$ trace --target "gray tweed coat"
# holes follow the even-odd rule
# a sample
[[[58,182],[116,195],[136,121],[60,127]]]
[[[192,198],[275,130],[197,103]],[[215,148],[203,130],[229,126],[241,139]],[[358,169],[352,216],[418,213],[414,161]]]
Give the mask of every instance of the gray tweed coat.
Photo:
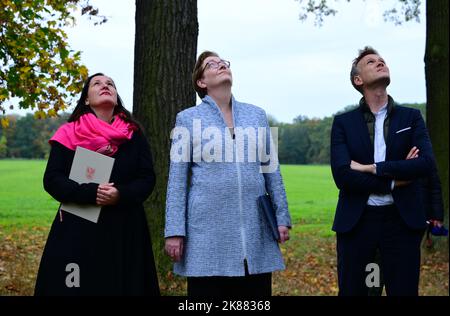
[[[278,225],[292,226],[284,186],[278,164],[274,172],[266,173],[260,172],[263,159],[253,159],[251,153],[250,137],[243,138],[247,141],[238,142],[239,128],[255,128],[269,129],[265,111],[256,106],[239,102],[232,97],[232,110],[236,139],[232,139],[219,108],[210,96],[206,96],[199,105],[191,107],[177,114],[176,127],[172,133],[171,161],[167,192],[166,209],[165,237],[176,236],[185,236],[183,258],[174,265],[174,273],[185,276],[245,276],[244,260],[247,259],[249,274],[266,273],[285,268],[278,244],[272,237],[269,226],[257,203],[257,198],[267,191],[271,196],[275,208]],[[259,150],[264,141],[256,144]],[[236,148],[245,148],[244,153]]]

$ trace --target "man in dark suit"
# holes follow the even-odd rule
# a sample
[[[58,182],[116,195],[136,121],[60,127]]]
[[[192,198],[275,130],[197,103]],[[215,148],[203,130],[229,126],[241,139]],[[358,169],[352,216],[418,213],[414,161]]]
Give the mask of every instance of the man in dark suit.
[[[422,116],[418,110],[395,105],[392,97],[388,95],[386,89],[390,82],[389,70],[383,58],[372,47],[365,47],[353,62],[350,76],[352,84],[363,96],[357,109],[334,117],[331,135],[331,166],[334,179],[339,191],[339,197],[333,227],[337,234],[338,275],[339,295],[368,295],[368,275],[374,262],[376,250],[379,249],[387,295],[418,295],[420,264],[420,244],[426,224],[426,218],[421,191],[420,178],[426,177],[433,170],[434,162],[430,140]]]
[[[429,226],[427,230],[425,244],[428,248],[432,247],[431,227],[441,228],[443,226],[444,214],[444,210],[442,193],[441,184],[436,166],[434,166],[433,170],[428,177],[421,179],[422,185],[422,195],[427,218],[429,223]],[[369,296],[381,296],[383,291],[384,281],[382,270],[380,252],[378,248],[377,251],[374,262],[380,266],[380,282],[376,286],[369,288]]]

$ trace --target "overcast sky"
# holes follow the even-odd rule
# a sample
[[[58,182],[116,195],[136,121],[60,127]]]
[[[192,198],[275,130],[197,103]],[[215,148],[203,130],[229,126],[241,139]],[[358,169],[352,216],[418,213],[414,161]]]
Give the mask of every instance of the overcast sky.
[[[348,105],[357,103],[361,95],[350,85],[349,72],[352,60],[363,46],[370,45],[377,49],[384,58],[391,70],[391,84],[387,91],[399,102],[426,102],[426,93],[423,56],[425,51],[425,5],[421,7],[421,23],[409,22],[401,26],[396,26],[392,23],[383,21],[382,13],[387,8],[387,4],[400,1],[362,0],[331,2],[339,12],[333,17],[326,18],[322,27],[315,27],[312,15],[305,23],[299,20],[300,4],[294,0],[198,0],[199,29],[198,52],[213,50],[219,53],[221,57],[230,61],[233,74],[233,93],[236,99],[260,106],[279,121],[290,122],[299,115],[314,117],[329,116]],[[109,75],[114,79],[127,108],[132,109],[135,0],[94,0],[90,2],[99,8],[100,12],[108,17],[108,22],[100,26],[95,26],[84,17],[78,18],[76,26],[68,30],[69,42],[73,49],[82,51],[82,60],[92,73],[100,71]]]

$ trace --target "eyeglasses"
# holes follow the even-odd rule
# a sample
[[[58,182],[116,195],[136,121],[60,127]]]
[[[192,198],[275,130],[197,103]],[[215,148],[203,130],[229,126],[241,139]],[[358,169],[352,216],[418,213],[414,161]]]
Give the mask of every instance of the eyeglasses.
[[[203,71],[207,69],[208,68],[213,69],[217,69],[221,67],[219,66],[225,66],[226,68],[230,68],[230,62],[225,60],[220,60],[219,62],[215,61],[211,61],[206,64],[203,70]]]

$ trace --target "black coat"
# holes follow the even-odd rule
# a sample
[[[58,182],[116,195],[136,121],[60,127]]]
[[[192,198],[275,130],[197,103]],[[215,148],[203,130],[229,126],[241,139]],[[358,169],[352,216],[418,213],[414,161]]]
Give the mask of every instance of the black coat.
[[[396,105],[392,110],[389,122],[389,131],[386,141],[386,161],[377,163],[377,175],[351,170],[350,165],[351,160],[364,164],[374,164],[374,148],[371,142],[363,112],[361,107],[349,112],[335,116],[331,133],[331,165],[333,177],[339,190],[339,198],[332,230],[341,233],[348,232],[354,227],[360,218],[366,206],[369,195],[373,193],[380,194],[386,194],[391,193],[402,218],[409,228],[421,230],[426,228],[426,216],[423,202],[421,178],[428,176],[433,171],[434,159],[431,143],[422,116],[418,110]],[[409,185],[391,190],[392,179],[412,181]],[[413,146],[417,146],[420,150],[419,156],[414,159],[404,160],[408,153]]]
[[[150,149],[146,139],[140,132],[135,132],[131,140],[121,145],[114,156],[115,160],[110,180],[117,188],[120,194],[120,201],[116,206],[103,206],[97,224],[63,211],[61,222],[59,212],[53,222],[42,257],[36,282],[35,295],[160,295],[149,232],[143,205],[153,189],[155,180]],[[44,178],[44,189],[59,202],[67,202],[95,204],[98,185],[93,183],[79,185],[68,178],[74,155],[73,151],[56,142],[52,146]],[[74,266],[67,266],[73,262],[79,267],[80,287],[66,287],[66,278],[73,281]]]
[[[422,179],[423,191],[422,189],[424,205],[426,210],[427,219],[444,221],[444,211],[442,191],[441,184],[439,177],[438,172],[436,165],[434,165],[433,168],[428,177]]]

